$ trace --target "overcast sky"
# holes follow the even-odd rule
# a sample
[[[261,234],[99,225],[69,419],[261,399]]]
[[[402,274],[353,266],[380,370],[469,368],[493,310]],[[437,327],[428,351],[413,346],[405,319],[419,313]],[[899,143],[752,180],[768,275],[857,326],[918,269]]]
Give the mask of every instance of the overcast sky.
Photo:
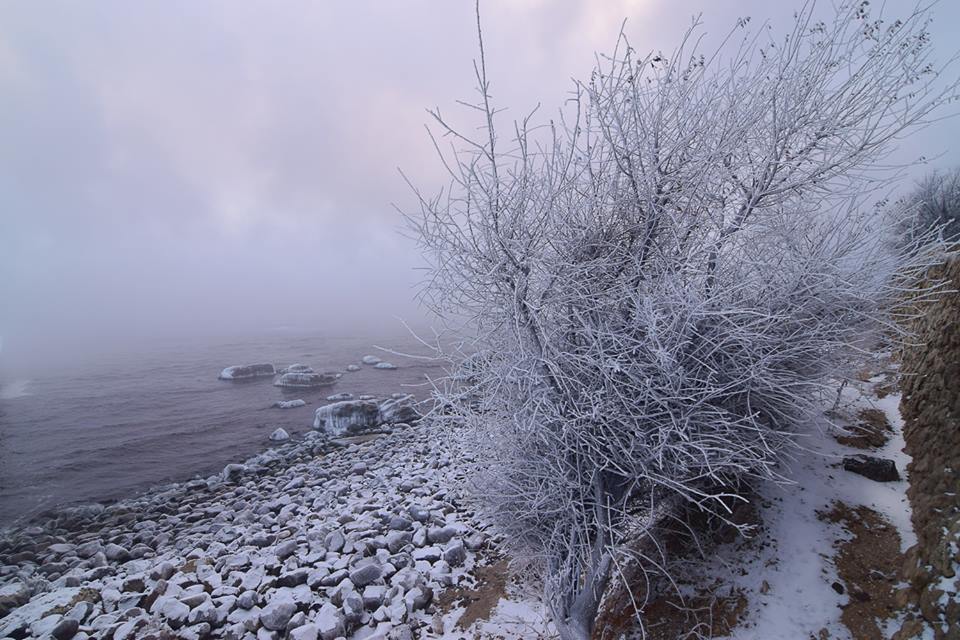
[[[463,0],[222,2],[160,1],[30,2],[26,0],[0,3],[0,330],[6,355],[46,357],[55,350],[181,335],[224,335],[281,326],[382,334],[396,327],[395,315],[417,322],[423,317],[413,300],[417,258],[413,245],[396,233],[402,222],[390,203],[409,205],[413,200],[395,169],[399,166],[429,190],[443,182],[424,130],[427,106],[453,111],[456,98],[471,98],[471,62],[477,52],[472,2]],[[518,116],[540,101],[548,115],[562,103],[575,77],[588,75],[596,51],[610,50],[625,17],[629,38],[639,50],[670,50],[696,13],[702,12],[709,39],[726,33],[737,17],[748,15],[784,32],[795,3],[671,0],[487,0],[482,7],[494,99]],[[959,124],[952,119],[915,136],[903,150],[903,159],[941,154],[938,167],[960,163],[955,141]],[[943,60],[956,49],[953,27],[960,22],[959,3],[943,2],[935,9],[934,42]],[[906,1],[886,3],[891,13],[914,6]]]

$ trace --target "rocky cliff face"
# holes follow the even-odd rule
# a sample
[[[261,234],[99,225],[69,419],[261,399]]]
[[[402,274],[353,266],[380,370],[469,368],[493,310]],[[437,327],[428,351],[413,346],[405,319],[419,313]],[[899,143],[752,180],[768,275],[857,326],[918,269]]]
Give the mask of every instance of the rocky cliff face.
[[[960,638],[960,524],[960,292],[960,259],[954,258],[930,276],[948,281],[949,292],[931,306],[917,323],[917,343],[904,348],[902,371],[903,398],[901,403],[906,449],[914,460],[908,467],[910,486],[908,493],[913,512],[912,519],[919,542],[907,552],[903,575],[910,586],[901,594],[904,606],[911,606],[918,615],[911,614],[895,637],[901,639],[919,637],[932,626],[934,638]]]

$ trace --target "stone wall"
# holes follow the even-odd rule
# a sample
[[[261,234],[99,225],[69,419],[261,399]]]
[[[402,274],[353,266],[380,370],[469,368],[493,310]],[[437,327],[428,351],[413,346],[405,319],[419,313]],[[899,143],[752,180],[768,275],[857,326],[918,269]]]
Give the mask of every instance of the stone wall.
[[[907,552],[903,576],[909,587],[900,593],[901,603],[910,610],[903,626],[894,637],[900,639],[919,637],[932,627],[936,639],[960,639],[960,514],[960,293],[953,291],[944,294],[916,324],[917,343],[904,348],[901,385],[903,393],[901,407],[907,451],[914,459],[908,467],[910,485],[908,493],[912,508],[912,519],[919,542]],[[960,290],[960,258],[955,257],[930,276],[948,281],[948,289]]]

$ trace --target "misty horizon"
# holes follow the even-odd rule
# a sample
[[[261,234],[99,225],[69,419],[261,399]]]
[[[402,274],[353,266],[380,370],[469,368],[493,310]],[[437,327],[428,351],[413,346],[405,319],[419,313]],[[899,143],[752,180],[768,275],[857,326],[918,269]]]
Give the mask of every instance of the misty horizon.
[[[429,316],[415,301],[422,261],[414,243],[400,233],[404,222],[393,205],[410,211],[417,203],[397,170],[398,166],[429,194],[447,183],[424,127],[434,106],[464,124],[475,121],[455,100],[474,98],[473,61],[477,55],[474,4],[422,2],[394,6],[372,3],[259,5],[167,3],[153,7],[104,2],[91,9],[67,4],[50,13],[21,2],[0,7],[0,126],[5,142],[0,153],[0,363],[65,360],[157,340],[228,337],[289,325],[323,333],[384,335],[406,331],[399,319],[419,327],[429,326]],[[729,31],[741,15],[782,30],[793,10],[752,1],[705,7],[695,2],[624,1],[599,4],[573,1],[481,4],[493,97],[507,118],[520,118],[540,103],[539,118],[549,120],[562,109],[576,78],[586,78],[598,53],[613,50],[622,25],[637,51],[670,50],[700,11],[709,48]],[[952,120],[935,124],[903,144],[899,159],[932,158],[920,171],[955,165],[960,156],[949,144],[957,125]],[[943,4],[935,8],[934,40],[943,43],[960,9]],[[886,4],[891,14],[911,7],[908,1]]]

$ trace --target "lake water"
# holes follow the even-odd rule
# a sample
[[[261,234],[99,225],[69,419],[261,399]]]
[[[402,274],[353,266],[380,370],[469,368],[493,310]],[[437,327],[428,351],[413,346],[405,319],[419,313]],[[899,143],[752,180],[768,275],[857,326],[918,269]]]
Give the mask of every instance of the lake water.
[[[410,337],[377,340],[274,332],[224,343],[184,343],[102,357],[94,364],[26,376],[4,369],[0,375],[0,527],[19,524],[54,506],[127,497],[155,484],[215,473],[228,463],[242,460],[269,447],[268,435],[279,426],[296,438],[311,428],[314,410],[333,393],[373,394],[382,397],[402,391],[426,398],[431,390],[425,378],[443,375],[436,362],[390,354],[374,349],[374,344],[406,353],[428,354],[427,350]],[[293,393],[274,386],[270,377],[247,382],[227,382],[216,379],[224,366],[268,361],[279,367],[298,362],[311,365],[318,371],[345,371],[335,386]],[[369,353],[398,365],[397,370],[379,370],[365,365],[359,372],[347,373],[345,367]],[[270,407],[275,400],[306,399],[306,407],[283,410]]]

